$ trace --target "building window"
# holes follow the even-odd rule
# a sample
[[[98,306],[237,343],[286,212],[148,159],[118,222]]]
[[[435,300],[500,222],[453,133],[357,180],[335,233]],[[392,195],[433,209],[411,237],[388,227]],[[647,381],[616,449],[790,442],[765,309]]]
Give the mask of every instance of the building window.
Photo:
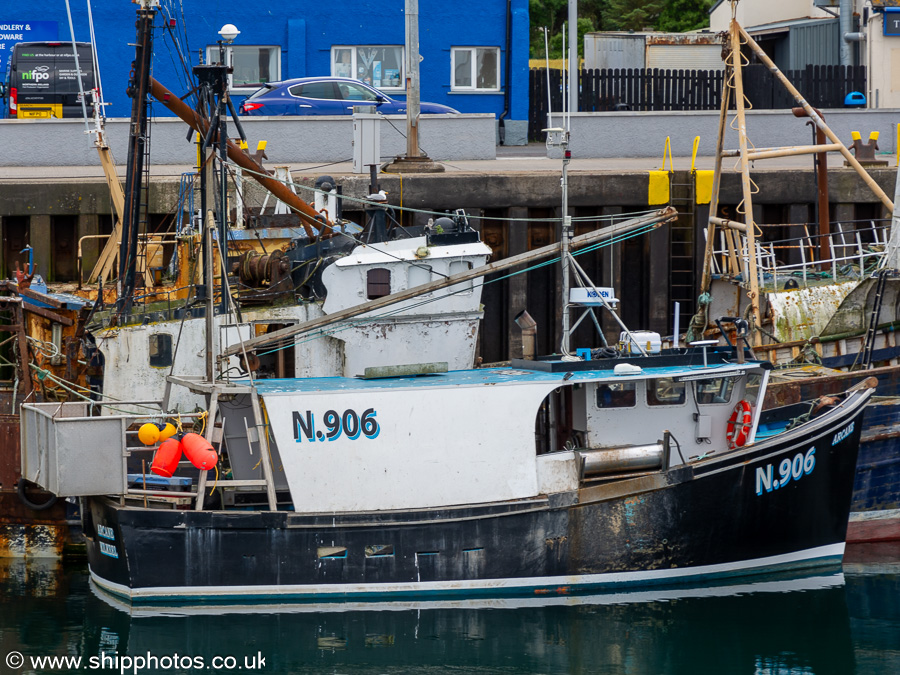
[[[451,89],[455,91],[499,91],[499,81],[500,51],[498,47],[454,47],[451,51],[452,85]]]
[[[390,270],[382,268],[375,268],[367,271],[367,299],[371,300],[386,296],[391,293],[391,277]]]
[[[400,46],[334,46],[331,51],[331,75],[337,77],[347,77],[360,80],[379,89],[403,91],[405,87],[404,58],[404,48]]]
[[[281,62],[280,47],[276,46],[255,46],[231,45],[225,47],[228,62],[233,68],[233,73],[229,75],[229,90],[241,93],[251,93],[267,83],[281,80],[280,66]],[[207,63],[220,63],[219,45],[209,45],[207,49]]]

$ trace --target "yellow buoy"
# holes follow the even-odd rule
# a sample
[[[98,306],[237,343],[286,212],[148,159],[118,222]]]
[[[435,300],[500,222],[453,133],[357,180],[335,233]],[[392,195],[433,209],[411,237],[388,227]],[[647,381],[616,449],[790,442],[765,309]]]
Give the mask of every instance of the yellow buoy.
[[[139,428],[138,435],[139,440],[144,444],[149,446],[154,444],[160,439],[160,429],[154,424],[150,423],[146,423]]]
[[[162,441],[166,440],[173,436],[177,431],[174,425],[170,423],[166,423],[163,429],[159,434],[159,440]]]

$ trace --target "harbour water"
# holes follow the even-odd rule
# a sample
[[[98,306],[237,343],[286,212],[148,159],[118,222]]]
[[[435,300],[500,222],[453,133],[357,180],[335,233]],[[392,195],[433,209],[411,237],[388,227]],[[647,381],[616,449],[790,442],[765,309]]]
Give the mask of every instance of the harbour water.
[[[900,545],[849,549],[844,568],[804,575],[779,575],[728,584],[577,597],[527,598],[494,601],[357,605],[132,609],[93,589],[85,566],[43,561],[0,560],[0,654],[4,673],[176,673],[244,671],[270,673],[470,673],[727,674],[779,675],[792,674],[881,675],[900,671]]]

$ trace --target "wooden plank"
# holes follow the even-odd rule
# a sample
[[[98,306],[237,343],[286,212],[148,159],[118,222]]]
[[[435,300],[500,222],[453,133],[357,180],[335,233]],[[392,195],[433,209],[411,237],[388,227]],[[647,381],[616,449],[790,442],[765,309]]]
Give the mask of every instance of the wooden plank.
[[[17,337],[19,356],[19,366],[21,371],[20,386],[23,390],[24,396],[24,400],[28,400],[33,394],[34,390],[29,363],[30,359],[27,338],[25,331],[25,321],[22,306],[15,307],[16,320],[19,325],[17,332]]]
[[[28,304],[24,304],[24,310],[68,327],[74,325],[74,321],[69,318],[52,311],[49,309]]]
[[[53,297],[29,288],[22,287],[17,289],[18,294],[22,296],[51,306],[58,309],[63,307],[63,303],[55,298]]]

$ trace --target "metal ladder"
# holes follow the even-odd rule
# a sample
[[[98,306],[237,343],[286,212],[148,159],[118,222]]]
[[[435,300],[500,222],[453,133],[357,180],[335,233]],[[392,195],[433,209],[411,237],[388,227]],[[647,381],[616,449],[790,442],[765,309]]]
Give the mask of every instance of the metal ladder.
[[[696,297],[694,289],[696,264],[694,259],[695,229],[695,185],[692,179],[685,183],[671,183],[672,195],[670,204],[679,211],[678,219],[669,225],[669,233],[668,312],[672,313],[675,302],[679,302],[681,307],[681,315],[689,317],[694,314]]]
[[[878,272],[875,288],[875,294],[864,341],[864,347],[862,351],[862,360],[859,365],[859,370],[867,370],[872,368],[872,361],[879,318],[884,296],[884,289],[887,277],[891,274],[891,270],[883,269]]]

